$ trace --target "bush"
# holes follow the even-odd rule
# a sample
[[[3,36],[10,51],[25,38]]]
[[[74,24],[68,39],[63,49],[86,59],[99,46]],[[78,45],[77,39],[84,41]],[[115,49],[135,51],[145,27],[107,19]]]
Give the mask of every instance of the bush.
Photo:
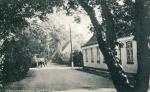
[[[23,40],[17,40],[13,39],[11,40],[7,40],[4,42],[2,47],[3,47],[1,52],[3,52],[4,57],[2,67],[3,67],[2,70],[2,84],[5,85],[10,82],[16,81],[21,79],[25,77],[29,69],[31,61],[31,55],[26,46]]]
[[[53,58],[52,61],[54,63],[63,64],[63,61],[60,55],[60,54],[57,53]]]
[[[83,61],[82,52],[77,50],[76,49],[73,53],[73,58],[74,66],[82,67],[83,65]]]

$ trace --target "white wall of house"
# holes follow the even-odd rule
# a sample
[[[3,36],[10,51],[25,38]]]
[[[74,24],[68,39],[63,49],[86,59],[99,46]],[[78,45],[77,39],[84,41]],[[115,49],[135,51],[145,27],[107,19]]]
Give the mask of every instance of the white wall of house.
[[[124,38],[121,38],[117,40],[124,44],[122,48],[119,51],[119,48],[117,48],[117,57],[120,58],[121,56],[121,63],[126,72],[131,73],[136,73],[137,69],[137,48],[136,41],[133,40],[133,37],[128,37]],[[103,69],[107,69],[107,65],[104,62],[104,58],[101,52],[98,48],[98,44],[93,44],[95,45],[85,46],[87,47],[82,47],[83,56],[84,66],[88,67],[97,68]],[[99,57],[98,59],[98,54],[97,49],[99,52],[100,59]],[[121,51],[121,55],[120,57],[120,53]],[[96,62],[99,61],[101,62]],[[130,47],[132,48],[129,48]]]
[[[126,72],[132,73],[136,73],[137,69],[137,44],[135,40],[133,40],[133,36],[131,37],[121,38],[117,40],[121,42],[124,44],[122,48],[121,49],[121,55],[122,65]],[[128,42],[131,42],[132,43],[133,55],[133,63],[127,63],[130,61],[127,60],[128,56],[126,55],[129,55],[127,51],[128,46],[127,45]],[[132,62],[131,60],[130,62]]]
[[[84,66],[96,68],[107,69],[107,66],[104,62],[104,58],[100,50],[98,48],[99,54],[100,58],[99,56],[99,62],[96,61],[98,61],[98,57],[97,52],[98,44],[94,44],[96,45],[93,45],[82,48],[83,56]],[[92,63],[91,54],[91,47],[93,50],[93,56],[94,58]],[[86,51],[87,49],[87,53],[86,55]],[[87,56],[87,60],[86,58]]]

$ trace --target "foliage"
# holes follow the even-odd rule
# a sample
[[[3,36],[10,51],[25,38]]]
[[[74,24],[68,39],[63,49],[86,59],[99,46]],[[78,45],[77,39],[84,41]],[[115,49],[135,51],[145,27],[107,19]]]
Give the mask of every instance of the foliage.
[[[88,15],[93,25],[99,46],[100,49],[106,61],[107,62],[105,62],[111,75],[112,80],[115,87],[118,92],[124,92],[129,91],[133,88],[132,85],[128,79],[128,78],[124,70],[120,64],[119,65],[119,61],[116,56],[114,52],[115,44],[117,40],[117,31],[119,30],[115,30],[115,25],[118,26],[115,23],[114,18],[113,9],[110,8],[111,4],[110,6],[109,1],[103,0],[99,0],[99,2],[94,2],[95,5],[95,3],[100,5],[101,15],[103,21],[101,22],[103,23],[99,23],[98,19],[97,19],[95,11],[93,7],[94,7],[93,2],[90,4],[89,3],[90,0],[78,0],[80,5],[81,5]],[[103,38],[103,32],[106,32],[106,40],[104,39]],[[116,0],[112,2],[114,3],[118,1]],[[117,11],[118,13],[121,11]],[[129,33],[125,33],[125,35],[127,34]],[[121,19],[123,17],[122,15]],[[125,30],[120,30],[123,31]]]
[[[0,30],[1,37],[6,35],[10,32],[16,33],[18,31],[14,29],[17,28],[23,28],[27,26],[28,24],[27,20],[25,19],[27,18],[34,17],[32,16],[37,16],[42,19],[45,18],[42,16],[44,16],[48,13],[54,12],[53,11],[53,7],[57,6],[61,6],[63,2],[63,0],[1,0],[0,3],[0,23],[1,27],[0,25],[1,32]]]
[[[111,14],[112,14],[113,21],[114,23],[113,28],[115,29],[113,29],[116,34],[117,37],[123,37],[128,36],[134,33],[135,31],[135,3],[131,0],[122,0],[122,4],[117,3],[120,1],[116,0],[106,0],[106,2],[108,5],[108,9],[109,9]],[[106,27],[106,21],[104,17],[102,16],[106,16],[102,13],[102,8],[101,4],[103,0],[84,0],[84,2],[88,2],[89,5],[94,9],[98,9],[99,13],[100,12],[98,16],[98,21],[101,17],[102,18],[102,22],[100,23],[103,27],[105,31]],[[80,13],[84,13],[83,9],[78,6],[82,6],[78,3],[78,0],[69,0],[69,1],[68,5],[73,7],[68,7],[68,10],[72,11],[72,9],[73,9],[80,12]],[[91,29],[90,27],[91,31],[95,30],[93,29],[95,28],[91,25],[90,24]],[[78,24],[78,21],[77,22]]]
[[[95,5],[89,3],[90,0],[78,0],[80,4],[89,16],[94,28],[97,38],[99,46],[100,49],[106,60],[106,63],[110,72],[113,83],[117,91],[118,92],[147,92],[149,83],[148,84],[149,76],[149,71],[145,70],[145,66],[148,59],[147,55],[149,55],[150,54],[146,52],[148,51],[147,44],[149,44],[147,40],[148,40],[149,36],[147,31],[148,31],[149,20],[144,20],[147,19],[148,19],[147,14],[145,11],[147,11],[149,7],[147,7],[148,0],[143,1],[137,0],[135,1],[139,3],[136,4],[136,9],[134,10],[134,4],[132,1],[126,0],[122,0],[128,5],[125,7],[123,7],[123,11],[124,11],[122,14],[122,10],[120,11],[119,12],[120,9],[118,8],[117,11],[113,11],[114,7],[112,7],[112,5],[119,2],[119,0],[113,0],[111,4],[107,3],[112,1],[108,0],[97,0],[100,1],[98,4],[100,4],[101,6],[101,11],[104,25],[101,25],[98,21],[95,15],[96,15],[94,10],[93,7]],[[114,52],[113,54],[114,47],[110,46],[111,44],[115,44],[115,41],[113,41],[115,37],[129,36],[134,31],[138,34],[137,46],[138,48],[138,70],[137,75],[134,81],[136,81],[135,84],[132,84],[129,80],[125,72],[119,63],[119,62],[115,56]],[[106,34],[107,40],[105,41],[102,36],[103,36],[101,32],[106,31]],[[135,18],[136,18],[136,31],[133,29],[135,29]],[[119,18],[115,20],[114,13],[116,13],[116,18]],[[118,35],[117,31],[121,31],[121,34]],[[108,42],[109,40],[111,43],[110,45]],[[135,15],[135,10],[138,12],[136,12],[136,16]],[[118,7],[116,4],[115,7]],[[122,8],[122,5],[119,6],[121,6],[120,8]],[[141,31],[141,30],[145,30],[146,31]],[[118,27],[116,28],[116,26],[120,26]],[[97,5],[97,3],[97,2],[93,2],[96,3]],[[103,29],[106,28],[106,30]],[[116,29],[117,29],[118,30],[113,30]],[[144,39],[145,41],[142,40]]]
[[[39,39],[43,40],[45,36],[38,36],[42,38],[40,38],[32,37],[35,35],[43,34],[40,32],[35,32],[38,30],[34,29],[26,31],[25,32],[27,26],[29,26],[29,21],[28,23],[27,18],[38,17],[42,20],[44,21],[47,13],[52,13],[53,11],[53,7],[57,6],[60,7],[62,6],[63,0],[0,0],[0,40],[4,40],[0,49],[1,57],[4,57],[2,61],[3,63],[2,65],[1,63],[2,76],[2,80],[3,84],[7,84],[5,83],[16,80],[25,75],[29,67],[29,64],[31,60],[32,54],[35,53],[43,51],[43,46],[38,46],[39,44],[37,40],[38,39],[39,41]],[[40,41],[43,43],[44,45],[44,41]],[[36,38],[32,40],[31,41],[32,38]],[[34,45],[34,41],[36,42]],[[35,49],[38,48],[37,50]]]
[[[48,50],[47,45],[48,34],[46,34],[42,28],[41,29],[41,25],[40,27],[37,23],[30,23],[30,25],[27,29],[26,27],[26,31],[28,32],[28,37],[30,40],[29,45],[29,49],[32,54],[32,55],[37,54],[43,54],[41,53],[45,54],[44,53],[46,54],[47,52],[47,48]]]
[[[27,37],[28,38],[21,39],[22,35],[23,35],[22,32],[25,31],[26,27],[29,26],[29,21],[28,23],[27,18],[38,17],[42,20],[44,21],[46,19],[45,17],[47,13],[52,13],[53,11],[53,7],[57,6],[60,7],[62,6],[63,0],[0,0],[0,40],[3,39],[4,41],[3,45],[0,51],[2,57],[3,54],[5,58],[4,58],[2,67],[3,73],[4,82],[8,82],[16,79],[15,77],[11,79],[8,79],[9,74],[8,73],[10,72],[11,68],[14,69],[15,72],[19,72],[19,70],[15,69],[15,64],[19,64],[18,67],[22,67],[21,66],[23,63],[25,59],[27,63],[29,58],[30,59],[31,59],[30,54],[28,58],[28,56],[26,50],[25,52],[23,49],[28,48],[28,50],[31,50],[32,54],[35,53],[37,53],[39,51],[43,51],[43,47],[42,46],[36,46],[40,43],[33,44],[33,40],[31,41],[32,36],[27,33],[25,37]],[[14,55],[18,55],[20,54],[14,54],[15,53],[20,53],[26,58],[17,58],[20,59],[20,62],[18,63],[18,60],[15,59],[11,60],[11,56],[10,53],[13,54],[13,57],[17,57],[15,56]],[[9,39],[10,35],[11,34],[15,35],[15,37]],[[27,41],[32,43],[32,44],[25,43],[27,42]],[[26,46],[22,43],[29,44]],[[35,48],[38,48],[38,50],[36,52]],[[17,41],[12,39],[18,39]],[[12,48],[15,51],[11,51]],[[14,48],[17,47],[18,47],[18,49]],[[27,31],[30,33],[32,32]],[[39,34],[34,33],[37,35]],[[24,51],[22,52],[22,49]],[[36,31],[35,29],[34,32]],[[35,49],[31,49],[32,48],[33,48]],[[37,33],[39,33],[38,31]],[[42,39],[41,37],[40,39]],[[38,47],[42,47],[40,48]],[[13,62],[13,64],[11,63]],[[4,77],[5,75],[5,79]],[[32,31],[33,33],[33,30]],[[11,65],[12,64],[12,67]]]
[[[57,52],[55,56],[52,58],[52,62],[60,64],[63,64],[63,61],[61,57],[60,53]]]
[[[25,35],[21,34],[18,33],[17,36],[18,34],[17,38],[16,35],[12,34],[6,39],[5,39],[1,48],[1,52],[3,57],[1,71],[2,69],[2,81],[3,85],[7,84],[7,83],[12,81],[19,80],[25,76],[30,66],[31,57],[32,57],[30,52],[28,48],[28,40],[29,40]]]
[[[123,5],[120,5],[116,2],[112,3],[111,1],[110,4],[112,5],[109,5],[113,12],[113,16],[114,18],[113,17],[114,23],[114,30],[117,31],[117,36],[119,37],[130,36],[134,31],[135,33],[135,4],[136,3],[132,2],[132,0],[124,0]]]
[[[73,58],[74,66],[78,66],[82,67],[83,65],[83,59],[82,52],[77,50],[76,49],[73,53]]]
[[[0,53],[1,57],[4,56],[3,60],[2,73],[2,77],[4,84],[13,80],[17,80],[21,75],[25,75],[28,69],[31,57],[31,53],[29,52],[28,45],[28,38],[21,38],[25,36],[23,36],[20,31],[24,28],[28,26],[28,22],[27,22],[26,18],[30,18],[34,16],[38,16],[41,20],[45,20],[44,16],[48,13],[54,12],[53,11],[53,7],[57,6],[59,7],[63,6],[64,2],[63,0],[9,0],[1,0],[0,3],[0,39],[4,40],[3,44],[0,50],[1,54]],[[114,34],[115,34],[115,36],[110,34],[108,37],[112,38],[112,39],[116,37],[121,37],[129,35],[134,32],[134,22],[135,24],[134,17],[134,3],[130,0],[123,0],[124,4],[123,5],[119,5],[118,0],[108,0],[104,3],[105,1],[106,0],[69,0],[68,4],[66,9],[68,13],[68,15],[74,11],[69,9],[73,9],[77,10],[77,9],[80,5],[85,10],[87,14],[90,18],[97,36],[99,46],[104,56],[107,60],[107,64],[110,71],[111,72],[113,81],[117,90],[126,91],[121,89],[124,88],[128,88],[129,84],[126,76],[123,70],[116,60],[114,55],[110,49],[109,50],[109,45],[102,39],[102,35],[101,31],[108,31]],[[103,19],[102,23],[98,23],[95,13],[93,10],[98,4]],[[104,7],[107,8],[108,12],[106,14],[112,15],[112,16],[111,20],[109,20],[107,15],[105,15],[104,11]],[[79,22],[80,24],[80,18],[76,16],[75,21]],[[114,25],[111,27],[113,31],[107,29],[109,28],[111,23]],[[105,5],[103,8],[103,4],[104,4],[107,4]],[[16,58],[17,55],[20,58]],[[38,49],[41,50],[42,48]],[[35,52],[36,54],[36,51],[32,51]],[[8,78],[13,78],[11,79]]]

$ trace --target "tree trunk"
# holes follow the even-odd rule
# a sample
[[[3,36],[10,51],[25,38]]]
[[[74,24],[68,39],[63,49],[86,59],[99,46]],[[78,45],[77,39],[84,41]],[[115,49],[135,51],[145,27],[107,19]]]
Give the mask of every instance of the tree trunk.
[[[102,53],[105,58],[108,69],[110,71],[111,77],[113,81],[115,87],[117,91],[118,92],[146,92],[148,91],[149,81],[149,77],[150,57],[149,59],[150,53],[150,35],[149,28],[150,30],[149,24],[150,26],[150,20],[149,16],[150,10],[148,6],[149,2],[146,2],[149,0],[136,0],[136,36],[138,53],[138,67],[136,79],[136,84],[132,86],[127,77],[127,76],[115,56],[113,52],[113,46],[110,46],[110,45],[114,44],[113,41],[112,40],[115,40],[115,38],[111,40],[109,40],[110,38],[114,36],[114,34],[109,32],[114,32],[110,29],[113,29],[113,20],[111,16],[110,12],[108,8],[105,0],[101,0],[102,14],[104,15],[101,15],[105,18],[106,24],[106,28],[108,32],[107,37],[111,37],[106,39],[108,39],[108,40],[113,42],[109,42],[109,44],[105,41],[104,41],[102,33],[103,29],[101,25],[99,23],[95,16],[95,12],[92,7],[88,5],[88,0],[78,0],[80,5],[82,6],[87,13],[94,27],[100,49]],[[109,48],[111,47],[111,49]]]
[[[149,16],[150,16],[148,13],[150,13],[150,8],[149,10],[147,6],[150,5],[150,2],[149,4],[148,0],[136,0],[136,33],[137,47],[138,51],[137,52],[138,58],[137,56],[138,60],[138,65],[137,76],[136,89],[135,87],[136,92],[147,92],[148,90],[149,84],[149,80],[150,60],[149,58],[150,54],[150,48],[148,48],[149,41],[148,37],[149,39],[150,34],[149,29],[150,29],[149,24],[150,26],[150,20]]]
[[[115,56],[112,49],[108,47],[111,47],[106,43],[108,42],[104,41],[102,33],[103,29],[101,25],[99,23],[95,16],[95,12],[92,7],[88,5],[88,0],[78,0],[80,5],[82,6],[89,16],[90,19],[94,27],[98,42],[99,46],[100,49],[102,53],[105,58],[107,66],[108,66],[108,70],[110,71],[111,77],[113,81],[115,87],[117,91],[118,92],[130,92],[128,91],[132,89],[132,87],[128,79],[126,74],[125,73],[125,72],[119,63],[118,59]],[[108,23],[111,23],[111,20],[107,22]],[[104,10],[101,11],[104,13]],[[109,16],[105,17],[105,18],[109,18],[107,17]],[[107,10],[106,14],[108,12]],[[106,7],[105,5],[104,7]],[[108,24],[110,25],[112,24]]]
[[[100,4],[102,10],[101,14],[102,12],[101,16],[102,14],[103,22],[106,24],[104,24],[106,27],[106,31],[107,29],[106,33],[106,37],[108,46],[113,50],[115,51],[115,48],[116,44],[115,43],[117,39],[116,37],[116,33],[114,29],[114,25],[113,16],[110,12],[110,10],[107,5],[106,0],[100,0],[99,4]]]

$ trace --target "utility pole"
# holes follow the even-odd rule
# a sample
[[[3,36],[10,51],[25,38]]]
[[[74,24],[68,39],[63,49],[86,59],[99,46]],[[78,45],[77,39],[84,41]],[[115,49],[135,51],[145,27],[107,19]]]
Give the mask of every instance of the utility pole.
[[[73,57],[72,50],[72,40],[71,27],[69,23],[70,33],[70,39],[71,49],[70,58],[71,62],[71,66],[74,67]]]
[[[49,43],[50,39],[49,41],[49,33],[48,36],[48,40],[47,44],[48,48],[47,46],[48,51],[47,55],[48,54],[47,60],[48,58],[48,62],[50,58],[49,50],[50,52],[49,45],[50,41]]]

